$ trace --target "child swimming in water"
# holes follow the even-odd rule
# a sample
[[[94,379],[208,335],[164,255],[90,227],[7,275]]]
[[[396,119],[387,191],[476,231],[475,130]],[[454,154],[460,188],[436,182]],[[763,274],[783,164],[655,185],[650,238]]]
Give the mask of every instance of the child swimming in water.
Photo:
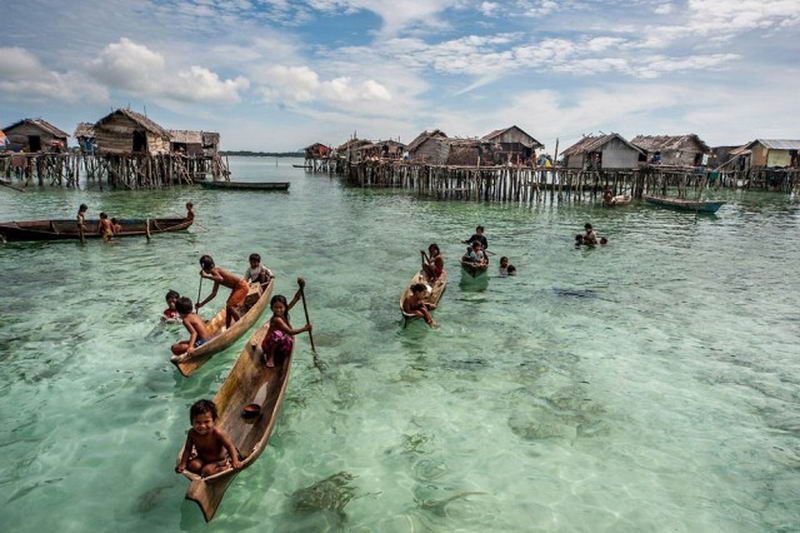
[[[177,301],[180,297],[179,293],[173,290],[169,290],[166,296],[166,302],[168,306],[163,312],[162,319],[166,321],[177,321],[181,314],[177,311],[176,306]]]
[[[275,367],[275,356],[282,358],[291,353],[295,335],[308,331],[313,331],[310,323],[298,329],[292,329],[289,316],[289,312],[300,299],[305,282],[302,278],[298,278],[298,283],[300,287],[294,296],[291,302],[287,303],[285,296],[277,295],[272,297],[270,304],[273,314],[268,322],[270,326],[268,334],[264,339],[261,346],[265,364],[269,368]]]
[[[171,350],[174,355],[190,354],[195,350],[210,340],[210,336],[205,323],[199,315],[194,310],[191,299],[187,297],[181,297],[176,302],[176,309],[180,315],[183,324],[190,334],[189,341],[180,341],[172,346]]]
[[[589,245],[593,245],[597,244],[597,238],[591,223],[586,223],[584,227],[585,229],[585,233],[583,237],[583,244]]]
[[[187,470],[203,477],[207,477],[225,470],[230,466],[235,470],[242,466],[235,446],[228,435],[220,428],[215,426],[218,416],[216,405],[211,401],[203,399],[193,404],[190,410],[190,419],[192,427],[188,432],[182,456],[176,468],[176,472],[181,473]]]
[[[114,234],[115,235],[119,234],[122,231],[122,227],[117,218],[111,218],[112,229]]]

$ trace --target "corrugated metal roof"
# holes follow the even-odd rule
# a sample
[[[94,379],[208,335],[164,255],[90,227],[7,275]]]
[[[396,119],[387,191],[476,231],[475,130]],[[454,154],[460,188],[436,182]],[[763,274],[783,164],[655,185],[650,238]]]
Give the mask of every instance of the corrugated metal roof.
[[[800,150],[800,140],[774,139],[756,139],[751,145],[757,142],[763,145],[769,149],[786,150]]]

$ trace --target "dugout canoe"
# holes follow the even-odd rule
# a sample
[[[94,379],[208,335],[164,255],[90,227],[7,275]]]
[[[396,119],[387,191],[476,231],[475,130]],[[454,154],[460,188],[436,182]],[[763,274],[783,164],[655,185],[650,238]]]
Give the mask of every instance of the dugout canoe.
[[[486,274],[488,270],[488,263],[483,266],[478,266],[475,264],[462,258],[460,261],[462,273],[462,278],[464,274],[465,275],[471,278],[477,279],[478,278],[483,278]]]
[[[250,291],[243,305],[246,310],[236,322],[228,329],[223,331],[226,320],[226,311],[225,306],[212,318],[205,323],[212,338],[189,355],[183,354],[177,356],[173,355],[170,360],[177,368],[183,376],[187,377],[203,365],[214,355],[227,348],[244,335],[258,320],[268,305],[274,285],[274,277],[267,284],[250,283]]]
[[[409,321],[420,318],[412,314],[406,313],[403,309],[403,302],[411,293],[410,287],[417,283],[421,283],[427,286],[429,290],[424,300],[427,303],[438,304],[446,288],[448,277],[447,272],[443,271],[441,276],[431,285],[428,279],[423,271],[419,271],[411,280],[409,284],[401,294],[399,304],[400,312],[404,319],[404,327]]]
[[[655,196],[644,196],[645,201],[652,205],[686,211],[711,214],[716,213],[725,202],[717,201],[697,201],[675,198]]]
[[[218,411],[217,425],[227,433],[239,451],[242,468],[238,470],[229,469],[205,478],[186,470],[182,474],[191,481],[184,497],[197,503],[207,521],[212,520],[229,485],[240,471],[251,466],[266,448],[282,405],[289,380],[292,357],[291,352],[273,368],[266,368],[261,355],[260,345],[270,329],[268,323],[254,333],[241,353],[230,373],[213,399]],[[244,407],[252,402],[261,406],[261,413],[257,418],[249,420],[242,416]],[[183,454],[183,447],[178,456],[178,462]]]
[[[15,221],[0,223],[0,237],[7,242],[34,241],[80,240],[81,236],[75,219],[57,219],[55,220]],[[192,225],[193,220],[182,218],[156,218],[152,219],[118,219],[123,231],[114,234],[114,238],[140,236],[185,230]],[[99,239],[99,220],[85,220],[84,238],[89,239]]]
[[[218,181],[208,181],[199,183],[205,189],[234,190],[238,191],[242,190],[265,191],[287,191],[290,186],[290,182],[240,182]]]
[[[296,168],[311,169],[312,167],[313,166],[307,165],[292,164],[292,167]]]

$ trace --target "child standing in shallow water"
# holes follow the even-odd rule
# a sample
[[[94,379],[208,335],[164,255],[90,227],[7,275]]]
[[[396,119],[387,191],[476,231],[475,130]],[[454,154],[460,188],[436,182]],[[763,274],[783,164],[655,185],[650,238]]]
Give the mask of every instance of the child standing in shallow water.
[[[299,329],[292,329],[289,316],[289,312],[300,299],[305,282],[302,278],[298,278],[299,289],[294,296],[292,301],[288,303],[284,295],[277,295],[272,298],[270,304],[273,314],[269,321],[270,329],[261,346],[267,368],[275,368],[275,356],[284,357],[291,352],[295,335],[308,331],[312,331],[311,323]]]
[[[203,477],[212,475],[228,469],[228,462],[233,469],[241,469],[241,463],[235,446],[227,434],[221,429],[215,426],[218,417],[216,405],[211,401],[202,399],[193,404],[190,410],[190,419],[192,427],[188,432],[182,456],[175,472],[181,473],[186,469]],[[197,454],[192,458],[192,450]],[[227,459],[224,455],[227,450]]]

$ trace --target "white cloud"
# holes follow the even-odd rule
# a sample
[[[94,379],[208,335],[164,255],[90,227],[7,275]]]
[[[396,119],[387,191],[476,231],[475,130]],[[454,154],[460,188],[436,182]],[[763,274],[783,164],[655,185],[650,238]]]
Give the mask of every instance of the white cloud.
[[[341,76],[328,80],[321,80],[317,72],[306,66],[296,66],[274,65],[264,68],[258,75],[258,80],[261,85],[261,93],[267,102],[282,103],[294,103],[318,101],[339,103],[361,101],[388,101],[392,99],[390,91],[383,85],[373,79],[368,79],[358,82],[347,76]]]
[[[342,12],[351,13],[361,10],[373,12],[383,20],[382,33],[386,36],[392,36],[409,27],[415,25],[431,26],[440,25],[441,21],[437,15],[445,10],[459,5],[459,0],[404,0],[400,2],[393,0],[310,0],[307,4],[316,9],[329,12]]]
[[[499,3],[495,2],[485,1],[480,4],[479,9],[483,15],[489,17],[494,16],[495,12],[501,7]]]
[[[658,6],[654,9],[654,13],[661,15],[666,15],[672,13],[674,9],[674,5],[670,3],[666,3]]]
[[[249,81],[241,76],[231,79],[221,79],[219,75],[204,67],[196,66],[180,69],[173,68],[162,54],[124,37],[118,42],[108,44],[89,66],[89,72],[97,79],[109,87],[126,91],[141,97],[150,97],[187,102],[236,102],[240,100],[240,92],[249,88]]]
[[[93,82],[80,72],[74,71],[67,71],[61,72],[47,69],[34,54],[22,48],[16,47],[0,47],[0,93],[13,96],[18,100],[58,100],[70,102],[77,102],[83,100],[93,102],[104,102],[108,100],[108,93],[104,88]]]

